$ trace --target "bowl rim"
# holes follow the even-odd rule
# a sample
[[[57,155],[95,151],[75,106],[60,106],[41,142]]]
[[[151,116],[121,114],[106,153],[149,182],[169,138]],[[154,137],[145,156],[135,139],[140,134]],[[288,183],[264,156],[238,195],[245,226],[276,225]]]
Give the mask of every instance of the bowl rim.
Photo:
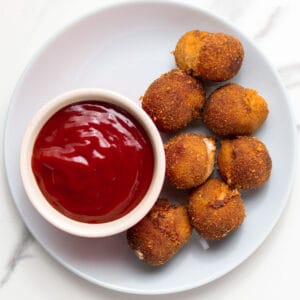
[[[8,140],[9,130],[12,125],[10,119],[14,112],[17,101],[18,95],[22,86],[27,79],[27,76],[30,72],[32,67],[48,47],[62,34],[66,32],[75,25],[79,24],[83,20],[103,12],[122,6],[141,4],[149,4],[157,3],[165,5],[175,5],[181,8],[191,9],[204,14],[213,19],[224,24],[236,32],[252,46],[255,48],[268,64],[278,82],[280,89],[284,91],[285,96],[289,109],[291,121],[294,125],[291,129],[292,130],[293,142],[292,146],[294,150],[291,159],[295,162],[297,159],[299,146],[296,140],[296,130],[295,113],[292,108],[292,104],[281,80],[270,60],[253,42],[242,30],[236,27],[231,21],[220,15],[211,11],[207,8],[198,6],[194,3],[184,3],[178,0],[146,0],[142,2],[139,0],[125,0],[121,3],[110,3],[83,14],[76,18],[51,36],[42,46],[37,49],[22,72],[11,95],[11,100],[6,118],[6,122],[4,136],[4,141]],[[18,201],[19,196],[15,191],[12,181],[8,181],[9,190],[19,214],[27,227],[40,244],[52,257],[69,270],[78,276],[98,286],[117,291],[130,294],[147,295],[155,295],[172,294],[187,291],[207,284],[227,274],[237,267],[246,260],[259,248],[270,233],[281,216],[283,209],[286,205],[295,180],[296,164],[293,164],[290,175],[291,179],[285,193],[285,201],[281,204],[280,212],[273,221],[262,239],[237,261],[229,267],[218,271],[217,273],[203,280],[199,280],[183,286],[166,287],[159,289],[154,289],[150,290],[137,287],[133,288],[97,279],[90,275],[83,272],[78,266],[74,266],[73,262],[64,259],[59,251],[49,246],[47,242],[41,238],[40,234],[32,228],[32,224],[28,221],[28,217],[21,206]],[[4,153],[4,158],[6,176],[10,176],[12,167],[7,160],[9,157],[9,149],[5,146]]]
[[[165,174],[165,154],[162,140],[158,130],[151,119],[144,110],[128,98],[118,93],[108,90],[96,88],[82,88],[63,93],[48,102],[41,107],[30,120],[25,131],[21,144],[20,159],[19,163],[22,182],[27,195],[31,203],[43,218],[56,227],[66,232],[77,236],[86,237],[105,237],[114,235],[122,232],[133,226],[147,214],[157,200],[163,185]],[[129,113],[142,126],[150,140],[152,146],[154,157],[154,166],[152,180],[148,189],[143,198],[135,208],[125,215],[118,219],[109,222],[101,223],[86,223],[74,220],[64,215],[54,208],[48,201],[39,188],[32,170],[31,163],[32,153],[35,141],[41,129],[51,116],[61,109],[69,105],[84,101],[86,100],[104,102],[115,105]]]

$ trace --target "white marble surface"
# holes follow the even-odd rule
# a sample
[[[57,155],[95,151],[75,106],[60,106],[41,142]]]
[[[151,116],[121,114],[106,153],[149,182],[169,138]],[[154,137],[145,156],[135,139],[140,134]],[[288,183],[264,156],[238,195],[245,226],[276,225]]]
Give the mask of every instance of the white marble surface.
[[[24,226],[13,203],[6,181],[3,158],[3,148],[1,146],[0,198],[0,299],[58,299],[151,299],[146,296],[134,296],[111,291],[88,283],[66,270],[49,256],[30,235]],[[299,213],[300,209],[300,172],[298,171],[287,207],[275,228],[262,246],[242,265],[224,277],[206,286],[182,293],[157,297],[161,299],[300,299],[298,272],[300,265],[300,237],[299,233],[300,223]],[[88,0],[62,0],[58,1],[42,0],[0,0],[0,35],[1,39],[0,54],[0,139],[3,145],[3,131],[11,94],[22,71],[34,53],[51,37],[72,21],[89,12],[115,1]],[[254,39],[259,48],[266,54],[279,72],[292,100],[298,122],[300,121],[300,41],[299,37],[300,19],[300,0],[199,0],[197,1],[187,1],[208,9],[230,20],[250,37]],[[300,137],[298,125],[298,138]]]

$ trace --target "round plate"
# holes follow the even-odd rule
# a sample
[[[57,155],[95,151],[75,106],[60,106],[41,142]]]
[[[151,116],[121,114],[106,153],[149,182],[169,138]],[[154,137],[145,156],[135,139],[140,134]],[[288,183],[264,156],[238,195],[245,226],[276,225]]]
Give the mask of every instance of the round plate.
[[[28,66],[18,83],[12,99],[8,115],[5,137],[5,158],[8,180],[13,197],[23,219],[34,236],[50,254],[70,270],[82,277],[101,286],[125,292],[144,294],[162,294],[186,290],[203,285],[227,273],[242,262],[257,249],[270,232],[278,219],[287,201],[294,172],[296,131],[286,93],[276,73],[264,57],[248,39],[230,24],[206,11],[194,7],[172,2],[143,1],[126,3],[109,7],[82,18],[64,30],[44,47]],[[134,100],[139,105],[139,98],[151,82],[161,74],[175,68],[172,52],[178,39],[187,31],[197,29],[215,32],[226,32],[234,35],[242,41],[245,49],[245,61],[239,74],[230,81],[256,89],[268,100],[270,112],[268,119],[256,135],[266,143],[273,161],[273,170],[271,178],[268,183],[258,190],[244,194],[247,217],[240,229],[224,240],[210,244],[210,248],[206,251],[202,249],[197,235],[167,264],[158,268],[152,268],[137,259],[127,245],[125,234],[102,239],[87,239],[69,235],[53,227],[41,218],[31,205],[22,186],[18,164],[20,144],[26,125],[37,109],[50,99],[71,89],[86,87],[92,87],[108,89],[121,93]],[[203,127],[199,125],[194,130],[202,131]],[[171,198],[175,195],[171,191],[167,192]]]

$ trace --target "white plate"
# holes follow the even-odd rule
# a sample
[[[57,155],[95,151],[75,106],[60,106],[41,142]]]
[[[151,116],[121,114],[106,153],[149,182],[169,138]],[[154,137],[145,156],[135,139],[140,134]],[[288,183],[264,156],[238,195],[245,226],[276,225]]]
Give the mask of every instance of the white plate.
[[[225,274],[241,263],[254,252],[270,232],[277,221],[287,201],[291,186],[295,163],[295,127],[286,93],[275,71],[252,43],[236,29],[223,20],[205,11],[185,5],[168,2],[145,2],[127,3],[100,10],[79,20],[64,30],[54,39],[49,42],[30,63],[17,85],[8,114],[5,138],[5,157],[8,179],[12,195],[24,221],[34,236],[50,254],[70,270],[82,277],[101,286],[125,292],[145,294],[161,294],[187,290],[207,283]],[[21,183],[18,163],[20,143],[28,121],[41,105],[61,93],[71,89],[86,87],[96,87],[114,90],[131,98],[139,105],[139,98],[151,82],[161,74],[175,67],[173,56],[170,53],[174,48],[179,37],[186,31],[197,28],[202,30],[227,32],[240,38],[245,48],[245,61],[239,74],[232,81],[258,90],[268,100],[270,111],[269,118],[256,135],[266,143],[273,160],[273,172],[270,180],[263,188],[245,195],[247,218],[239,230],[223,241],[212,243],[210,249],[206,251],[200,247],[198,237],[194,236],[187,246],[173,259],[167,264],[159,268],[152,268],[139,261],[128,248],[124,234],[104,239],[88,239],[71,236],[56,229],[41,218],[31,205],[26,196]],[[198,131],[204,130],[200,125]]]

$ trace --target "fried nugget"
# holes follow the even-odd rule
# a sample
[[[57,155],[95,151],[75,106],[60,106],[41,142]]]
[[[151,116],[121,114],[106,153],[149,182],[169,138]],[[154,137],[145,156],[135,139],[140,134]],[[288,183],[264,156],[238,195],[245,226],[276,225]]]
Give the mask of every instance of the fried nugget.
[[[271,158],[265,145],[258,139],[254,137],[241,136],[234,139],[229,139],[221,141],[221,146],[218,158],[218,166],[220,174],[227,184],[234,188],[243,189],[254,189],[259,187],[265,183],[270,177],[272,166]]]
[[[143,260],[153,266],[158,266],[163,264],[170,260],[187,242],[191,236],[192,230],[186,207],[182,205],[172,205],[165,199],[159,199],[149,213],[137,224],[127,231],[127,240],[130,247],[135,252],[139,259]]]
[[[174,51],[175,60],[178,67],[186,72],[195,76],[199,76],[204,79],[212,81],[224,81],[230,79],[237,74],[241,67],[244,56],[244,50],[240,41],[236,38],[228,34],[222,33],[212,33],[196,30],[185,33],[179,40]]]
[[[211,174],[213,170],[215,161],[216,145],[215,141],[213,138],[199,134],[191,133],[183,133],[185,134],[180,134],[171,139],[164,145],[166,158],[166,177],[172,185],[179,189],[186,189],[198,186],[204,182]]]
[[[142,106],[155,123],[159,130],[166,132],[177,130],[186,126],[190,121],[201,118],[201,110],[205,102],[205,92],[202,82],[180,70],[173,70],[162,75],[150,85],[142,99]]]
[[[232,190],[222,181],[216,178],[211,178],[206,183],[194,190],[189,199],[189,214],[192,225],[202,237],[208,240],[218,240],[226,236],[238,228],[242,223],[245,217],[245,211],[244,204],[237,189]]]
[[[203,121],[213,132],[219,135],[251,135],[261,126],[268,116],[268,106],[265,100],[254,90],[243,87],[237,84],[229,84],[215,90],[210,96],[204,108]]]

